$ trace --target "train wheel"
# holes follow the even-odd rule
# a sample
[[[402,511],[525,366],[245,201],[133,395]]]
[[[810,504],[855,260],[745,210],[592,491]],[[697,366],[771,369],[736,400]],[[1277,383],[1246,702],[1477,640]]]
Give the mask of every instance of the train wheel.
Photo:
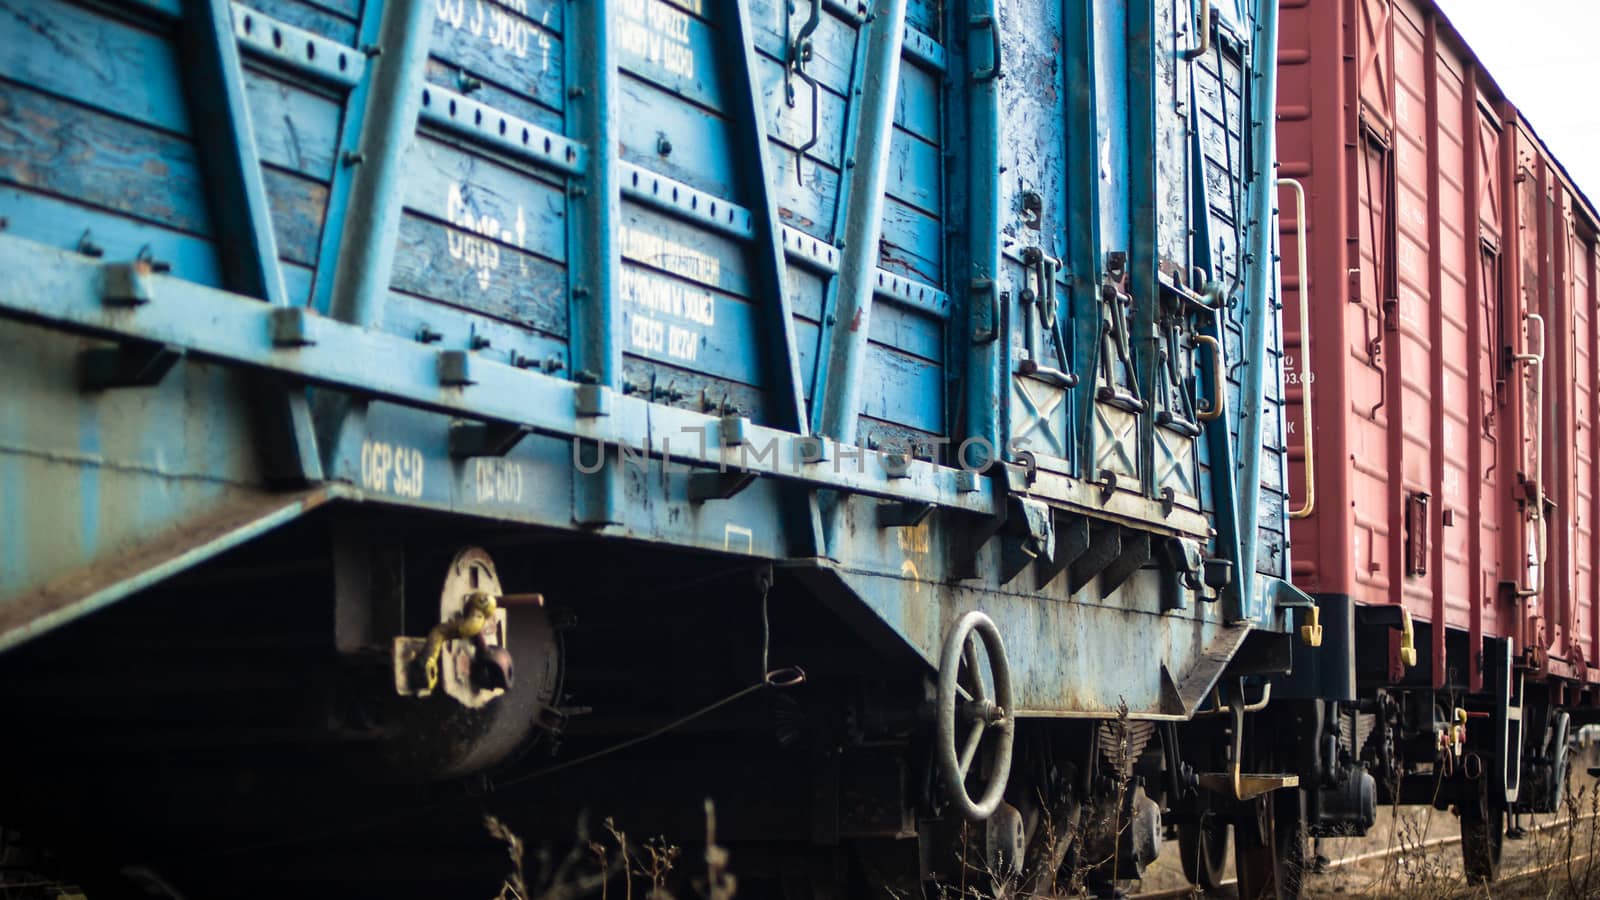
[[[1505,809],[1503,804],[1493,803],[1485,790],[1481,790],[1476,798],[1468,800],[1459,805],[1463,861],[1466,877],[1469,883],[1478,884],[1493,882],[1498,878],[1501,866],[1505,828]]]
[[[1307,832],[1301,791],[1294,789],[1276,791],[1248,805],[1247,809],[1255,812],[1254,821],[1235,829],[1235,857],[1239,897],[1243,900],[1294,900],[1302,896],[1303,878],[1307,868]]]
[[[1229,825],[1219,817],[1205,816],[1201,824],[1179,826],[1178,835],[1181,862],[1185,874],[1194,885],[1206,890],[1213,890],[1221,887],[1229,850]]]

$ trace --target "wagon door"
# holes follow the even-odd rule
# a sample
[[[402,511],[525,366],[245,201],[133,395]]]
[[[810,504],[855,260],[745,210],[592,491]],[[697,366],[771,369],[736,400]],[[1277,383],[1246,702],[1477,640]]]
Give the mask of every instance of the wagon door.
[[[1546,352],[1553,311],[1550,302],[1551,206],[1547,193],[1549,189],[1532,138],[1517,128],[1511,160],[1515,180],[1514,211],[1518,225],[1508,318],[1503,324],[1511,370],[1507,374],[1508,403],[1516,421],[1515,437],[1509,449],[1514,475],[1513,489],[1515,560],[1511,575],[1517,596],[1533,600],[1512,633],[1520,635],[1519,650],[1545,650],[1550,638],[1548,615],[1543,608],[1550,575],[1547,564],[1549,547],[1544,436],[1551,423],[1545,408]]]
[[[1595,661],[1594,572],[1594,461],[1593,394],[1595,387],[1595,325],[1590,266],[1593,255],[1593,242],[1572,195],[1567,195],[1568,208],[1564,220],[1564,260],[1563,285],[1566,315],[1571,322],[1569,350],[1562,355],[1571,376],[1564,381],[1564,427],[1555,445],[1564,462],[1564,500],[1562,539],[1566,563],[1563,589],[1565,610],[1563,655],[1575,665],[1579,677]]]
[[[1477,199],[1477,246],[1472,275],[1474,290],[1473,328],[1476,335],[1475,366],[1474,421],[1478,424],[1475,453],[1481,484],[1473,522],[1477,581],[1472,618],[1486,634],[1508,634],[1510,610],[1501,598],[1501,581],[1511,578],[1505,551],[1507,532],[1502,526],[1502,515],[1509,498],[1509,461],[1500,459],[1504,436],[1514,433],[1508,425],[1510,415],[1501,413],[1505,389],[1504,328],[1506,277],[1504,250],[1508,237],[1504,226],[1507,210],[1502,148],[1504,138],[1499,121],[1480,95],[1475,126],[1475,157],[1472,161]]]
[[[1003,53],[1000,227],[1003,259],[999,298],[1006,314],[1006,434],[1010,458],[1043,474],[1096,482],[1108,498],[1159,498],[1169,506],[1199,512],[1198,418],[1194,401],[1194,311],[1204,277],[1193,272],[1189,225],[1193,201],[1189,67],[1181,52],[1200,43],[1191,3],[1160,0],[1147,10],[1118,0],[1083,0],[1065,5],[1034,0],[1009,0],[1001,4]],[[1149,64],[1155,66],[1154,97],[1130,87]]]
[[[1075,438],[1070,391],[1079,376],[1072,371],[1067,287],[1060,277],[1067,250],[1067,102],[1062,86],[1062,55],[1075,52],[1063,45],[1067,27],[1061,3],[1042,0],[1006,0],[1000,4],[1002,55],[1009,70],[999,85],[1002,126],[1000,221],[1002,262],[999,297],[1008,321],[1005,361],[1010,459],[1032,459],[1043,471],[1070,476]]]
[[[1385,326],[1397,327],[1398,296],[1395,244],[1395,87],[1393,54],[1394,6],[1387,0],[1353,0],[1356,33],[1358,94],[1353,203],[1348,211],[1350,232],[1355,239],[1359,254],[1349,274],[1349,351],[1354,361],[1347,369],[1347,387],[1352,407],[1352,545],[1356,598],[1367,603],[1399,603],[1400,577],[1392,571],[1397,560],[1387,550],[1400,536],[1393,527],[1390,494],[1391,468],[1400,462],[1392,456],[1389,433],[1395,411],[1391,393],[1397,381],[1391,341],[1385,338]]]

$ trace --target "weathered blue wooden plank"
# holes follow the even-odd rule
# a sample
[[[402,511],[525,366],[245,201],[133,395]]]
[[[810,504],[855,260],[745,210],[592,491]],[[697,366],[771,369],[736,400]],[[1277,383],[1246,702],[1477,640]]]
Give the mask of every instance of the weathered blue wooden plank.
[[[285,259],[307,266],[314,266],[318,243],[327,206],[328,188],[319,182],[270,166],[264,166],[263,172],[279,253]]]
[[[620,158],[668,176],[719,197],[734,199],[734,190],[729,162],[730,128],[727,121],[701,108],[696,107],[649,83],[625,74],[618,77],[616,102]]]
[[[550,0],[435,0],[437,17],[450,22],[453,27],[461,27],[502,46],[512,43],[527,43],[530,47],[537,44],[537,34],[524,36],[512,25],[496,22],[497,9],[522,19],[536,22],[542,31],[559,36],[564,31],[566,15],[564,4]]]
[[[169,36],[151,32],[129,22],[98,14],[78,6],[50,0],[0,0],[0,75],[38,91],[52,93],[109,114],[126,117],[183,136],[191,129],[176,56]]]
[[[774,142],[794,154],[814,136],[817,143],[806,151],[808,161],[823,163],[836,174],[844,163],[843,132],[846,110],[845,99],[828,91],[821,92],[818,101],[820,113],[815,133],[811,117],[812,95],[809,91],[799,91],[794,109],[784,103],[783,70],[775,63],[763,60],[764,95],[769,109],[774,111],[772,135]],[[930,96],[928,104],[933,121],[914,121],[901,125],[899,113],[892,152],[895,161],[891,170],[890,193],[933,213],[940,212],[939,199],[942,182],[938,151],[937,105]],[[896,109],[905,109],[902,98]]]
[[[904,424],[925,432],[940,433],[945,432],[943,410],[943,374],[939,367],[873,342],[869,345],[864,369],[865,377],[861,398],[860,413]]]
[[[209,217],[203,201],[203,186],[194,148],[187,140],[40,93],[11,82],[0,82],[0,181],[21,185],[197,235],[210,234]]]
[[[881,295],[874,307],[869,332],[872,341],[936,364],[941,363],[945,357],[945,338],[943,321],[907,308]]]
[[[762,385],[761,362],[756,355],[755,314],[748,302],[625,262],[621,269],[618,286],[624,317],[623,347],[634,355],[694,368],[712,375],[754,385]]]
[[[842,96],[827,90],[812,92],[802,84],[796,92],[793,107],[789,106],[786,97],[785,71],[781,64],[764,56],[758,62],[763,84],[763,101],[769,114],[770,135],[792,153],[808,143],[815,142],[806,152],[808,157],[822,162],[836,170],[842,165],[842,150],[846,105]],[[814,121],[812,109],[815,104],[818,110]]]
[[[724,90],[717,63],[716,42],[725,38],[717,28],[704,20],[658,0],[627,0],[616,4],[614,35],[617,45],[617,61],[622,70],[653,83],[662,89],[718,113],[724,112]]]
[[[888,199],[884,205],[883,235],[879,255],[879,264],[883,269],[933,284],[943,284],[943,229],[939,221],[894,199]]]
[[[474,351],[480,359],[552,373],[568,372],[568,348],[564,336],[543,330],[486,316],[477,311],[458,307],[400,290],[393,290],[387,294],[381,328],[388,333],[413,338],[426,332],[430,333],[433,347]]]
[[[679,220],[638,204],[627,202],[622,205],[622,219],[617,238],[622,257],[648,266],[658,271],[679,276],[739,297],[748,297],[751,290],[744,243],[705,229],[687,226]]]
[[[881,293],[875,304],[869,327],[869,339],[875,342],[934,363],[941,363],[945,357],[944,321]],[[787,270],[786,279],[794,314],[797,320],[815,326],[820,322],[824,284],[820,277],[791,264]]]
[[[405,207],[447,224],[471,242],[487,241],[533,252],[559,263],[567,259],[564,217],[566,213],[564,192],[554,184],[431,137],[419,134],[405,163]],[[460,258],[462,266],[496,268],[486,257],[493,254],[486,248],[483,254],[465,252]]]
[[[942,196],[942,157],[938,147],[897,128],[892,134],[890,145],[890,167],[886,190],[888,195],[922,211],[937,219],[943,219]]]
[[[395,288],[465,309],[480,312],[559,336],[567,334],[567,274],[564,266],[541,256],[519,250],[500,241],[489,241],[469,232],[408,214],[401,219],[392,282]],[[385,328],[392,319],[385,315]]]
[[[283,274],[286,293],[290,305],[303,307],[309,305],[310,296],[313,273],[309,267],[282,260],[280,264]]]
[[[816,29],[811,36],[813,51],[811,60],[806,63],[806,73],[837,95],[843,96],[847,88],[856,40],[856,26],[837,17],[831,10],[824,9]],[[749,6],[755,27],[755,41],[759,51],[782,64],[789,59],[789,44],[806,20],[810,11],[809,2],[799,3],[791,11],[787,0],[750,0]],[[796,78],[796,92],[804,92],[809,89]]]
[[[775,171],[775,182],[773,186],[779,207],[779,213],[784,223],[830,244],[836,239],[833,233],[839,176],[837,171],[819,162],[808,158],[802,164],[788,148],[769,143],[769,158]]]
[[[209,241],[183,232],[154,225],[101,209],[21,188],[0,186],[0,214],[6,221],[5,233],[25,238],[64,250],[77,250],[85,239],[102,250],[106,259],[134,259],[146,251],[151,258],[169,264],[174,275],[200,284],[220,286],[220,273],[214,245]]]
[[[331,178],[336,155],[341,110],[339,104],[323,95],[264,72],[246,70],[245,85],[257,147],[263,161],[323,182]]]
[[[621,382],[631,395],[647,399],[653,398],[652,402],[691,411],[719,415],[725,414],[742,416],[754,422],[769,421],[772,414],[770,393],[761,388],[710,375],[699,370],[625,354]],[[696,436],[685,436],[690,440],[697,440]]]
[[[560,20],[560,4],[540,0],[515,4],[523,9],[484,0],[440,0],[432,31],[431,54],[450,68],[533,100],[551,110],[561,110],[564,105],[564,50],[558,27],[552,27],[546,23]],[[445,83],[448,87],[461,91],[462,85]]]
[[[932,433],[943,433],[943,376],[941,367],[872,341],[867,347],[862,369],[859,413]],[[812,371],[816,363],[818,329],[815,323],[797,319],[795,327],[802,371]]]
[[[942,132],[941,119],[943,89],[941,75],[908,64],[900,69],[900,85],[896,96],[895,125],[923,139],[936,144],[940,141]]]

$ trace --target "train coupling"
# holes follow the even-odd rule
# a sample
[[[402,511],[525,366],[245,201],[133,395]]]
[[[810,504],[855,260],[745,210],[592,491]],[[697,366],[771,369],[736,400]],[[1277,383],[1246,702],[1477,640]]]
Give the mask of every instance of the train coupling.
[[[1311,648],[1320,648],[1323,640],[1323,627],[1320,622],[1320,609],[1316,606],[1312,606],[1306,609],[1306,616],[1305,623],[1300,626],[1299,632],[1302,643]]]
[[[397,636],[393,639],[392,659],[395,687],[400,696],[427,698],[442,689],[446,695],[470,708],[479,708],[511,689],[515,680],[515,666],[508,642],[507,618],[510,608],[518,606],[536,607],[541,615],[545,597],[536,593],[503,593],[491,561],[480,549],[461,552],[448,570],[441,598],[439,620],[424,637]]]

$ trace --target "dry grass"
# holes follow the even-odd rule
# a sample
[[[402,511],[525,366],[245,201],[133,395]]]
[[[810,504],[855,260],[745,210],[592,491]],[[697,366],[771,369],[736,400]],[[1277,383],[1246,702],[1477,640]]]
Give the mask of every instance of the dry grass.
[[[1460,898],[1501,898],[1517,900],[1600,897],[1600,788],[1584,777],[1584,783],[1570,786],[1560,813],[1521,817],[1527,835],[1520,840],[1505,840],[1500,880],[1492,885],[1468,885],[1464,877],[1458,824],[1454,814],[1423,808],[1394,807],[1387,811],[1376,839],[1356,846],[1364,850],[1333,862],[1340,868],[1323,877],[1312,876],[1307,886],[1311,896],[1351,896],[1437,900]],[[1367,861],[1362,856],[1385,850],[1388,854]]]
[[[659,836],[636,842],[609,817],[601,823],[605,835],[593,837],[586,818],[580,818],[572,848],[557,861],[548,847],[536,851],[531,867],[524,841],[508,826],[490,814],[483,822],[489,835],[505,844],[511,867],[493,900],[571,900],[593,897],[609,900],[676,900],[672,891],[682,854],[681,848]],[[737,879],[728,870],[728,852],[716,842],[715,811],[708,799],[705,808],[707,826],[705,856],[706,876],[694,883],[696,894],[706,900],[734,900]],[[537,882],[529,882],[530,869],[540,877]]]

